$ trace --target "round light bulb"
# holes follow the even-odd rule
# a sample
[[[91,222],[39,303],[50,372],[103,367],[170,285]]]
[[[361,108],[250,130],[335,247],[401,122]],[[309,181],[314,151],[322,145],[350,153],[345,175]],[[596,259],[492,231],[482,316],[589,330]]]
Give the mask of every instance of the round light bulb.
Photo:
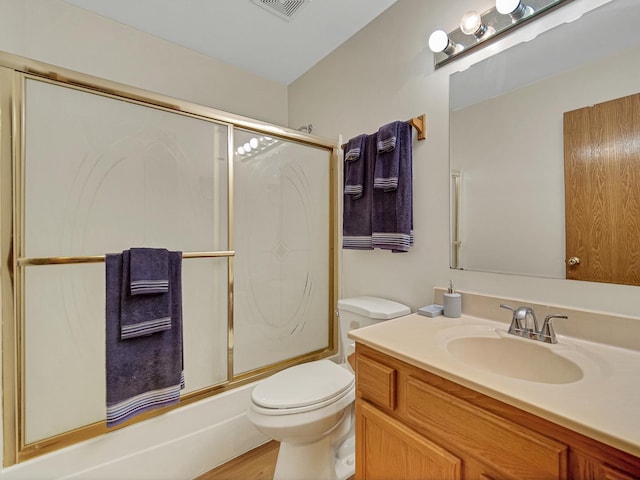
[[[449,40],[448,36],[446,32],[442,30],[436,30],[430,35],[428,43],[431,50],[435,53],[443,52],[449,44]]]
[[[496,0],[496,10],[501,14],[511,14],[519,8],[520,4],[520,0]]]
[[[496,9],[500,14],[509,15],[514,22],[522,19],[526,16],[530,16],[533,12],[533,8],[529,6],[525,6],[521,0],[496,0]]]
[[[244,155],[245,154],[245,150],[244,150],[243,146],[239,146],[237,149],[237,153],[240,155]]]
[[[243,147],[246,153],[250,152],[252,148],[250,144],[248,142],[244,144]]]
[[[460,29],[464,34],[469,35],[473,35],[482,29],[482,21],[481,17],[479,13],[475,11],[469,11],[462,16],[460,23]]]
[[[259,143],[257,138],[254,137],[250,139],[249,143],[251,147],[255,149],[256,148],[258,147]]]

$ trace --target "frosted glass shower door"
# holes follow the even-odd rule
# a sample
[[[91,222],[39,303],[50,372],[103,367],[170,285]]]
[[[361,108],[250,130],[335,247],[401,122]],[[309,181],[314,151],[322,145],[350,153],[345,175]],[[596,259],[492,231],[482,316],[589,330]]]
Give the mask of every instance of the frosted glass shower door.
[[[330,293],[330,151],[237,129],[234,133],[234,238],[236,255],[234,261],[234,374],[240,374],[325,348],[329,346]]]
[[[24,258],[44,258],[90,256],[117,253],[132,247],[159,247],[185,252],[228,251],[228,126],[142,104],[27,78],[25,96],[24,211]],[[28,444],[105,419],[105,268],[104,263],[85,264],[33,265],[24,267],[24,350],[25,354],[24,397],[25,439]],[[183,260],[183,309],[185,394],[227,381],[228,281],[228,258],[191,258]]]

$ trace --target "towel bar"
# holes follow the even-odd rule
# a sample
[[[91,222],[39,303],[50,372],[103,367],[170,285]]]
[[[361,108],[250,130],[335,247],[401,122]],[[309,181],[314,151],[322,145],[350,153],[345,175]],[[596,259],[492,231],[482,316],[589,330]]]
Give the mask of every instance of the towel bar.
[[[426,139],[426,113],[421,115],[410,119],[409,122],[417,131],[417,139],[420,141]]]
[[[17,265],[21,267],[26,266],[42,265],[65,264],[96,263],[100,263],[105,261],[105,255],[97,255],[95,256],[58,257],[24,258],[19,258],[17,261]],[[184,252],[182,255],[183,259],[192,258],[230,257],[235,255],[235,251],[215,251],[211,252]]]
[[[426,114],[423,114],[416,117],[414,117],[407,121],[409,123],[416,129],[417,133],[417,137],[418,141],[425,140],[426,138]],[[346,146],[346,143],[341,145],[341,148],[344,150]]]

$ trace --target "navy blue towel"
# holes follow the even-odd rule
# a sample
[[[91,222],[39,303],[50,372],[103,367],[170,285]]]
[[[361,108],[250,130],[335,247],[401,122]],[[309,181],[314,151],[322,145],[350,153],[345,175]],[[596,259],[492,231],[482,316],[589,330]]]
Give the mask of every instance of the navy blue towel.
[[[398,151],[398,175],[397,188],[373,189],[372,202],[372,247],[390,250],[394,252],[407,252],[413,244],[413,209],[412,186],[412,132],[410,123],[401,121],[398,125],[398,132],[394,149]]]
[[[362,198],[363,194],[366,170],[364,157],[365,149],[366,135],[363,134],[353,138],[348,141],[345,149],[344,162],[344,194],[352,195],[354,200]]]
[[[388,152],[394,150],[396,146],[398,138],[398,125],[403,122],[394,121],[379,128],[378,132],[377,145],[377,149],[379,153],[384,152]]]
[[[123,289],[123,254],[109,254],[105,255],[106,273],[106,300],[105,305],[106,327],[106,393],[107,427],[116,426],[143,412],[177,403],[180,397],[180,390],[184,388],[183,361],[181,273],[182,252],[169,252],[169,271],[171,328],[151,335],[122,340],[120,334],[121,295]]]
[[[123,252],[123,263],[120,301],[121,305],[120,316],[121,338],[126,339],[147,335],[166,330],[171,329],[171,297],[169,291],[169,252],[165,249],[134,248]],[[136,285],[147,284],[152,286],[145,292],[139,290],[134,294],[133,282],[134,273],[139,280],[143,277],[147,279]],[[150,278],[158,278],[164,276],[162,282],[166,283],[167,287],[159,287],[155,280],[148,283]]]
[[[156,248],[130,248],[130,289],[131,295],[136,295],[158,293],[167,293],[169,289],[168,270],[168,250]]]
[[[364,147],[364,151],[361,155],[360,161],[362,164],[364,178],[362,196],[357,198],[345,192],[343,196],[343,249],[372,250],[372,229],[373,169],[377,150],[376,143],[377,135],[369,135],[365,137]]]
[[[383,126],[378,130],[377,153],[374,172],[374,189],[393,190],[398,187],[401,148],[399,146],[400,141],[399,136],[400,128],[401,124],[406,122],[395,121]]]

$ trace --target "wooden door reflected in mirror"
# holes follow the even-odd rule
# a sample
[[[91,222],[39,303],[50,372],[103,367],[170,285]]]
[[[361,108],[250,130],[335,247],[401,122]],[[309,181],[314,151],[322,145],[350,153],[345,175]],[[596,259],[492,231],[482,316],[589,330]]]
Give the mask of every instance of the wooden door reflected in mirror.
[[[565,199],[566,245],[566,279],[633,285],[640,285],[640,93],[564,113]]]

